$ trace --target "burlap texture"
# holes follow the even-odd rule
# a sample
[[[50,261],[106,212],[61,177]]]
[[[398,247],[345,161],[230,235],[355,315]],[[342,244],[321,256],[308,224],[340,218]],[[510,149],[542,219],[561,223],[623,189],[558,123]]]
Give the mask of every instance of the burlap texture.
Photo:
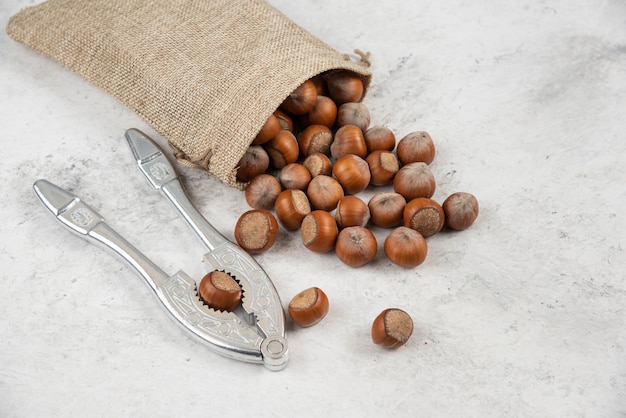
[[[49,0],[41,4],[24,9],[10,19],[7,32],[12,38],[61,63],[118,99],[137,113],[181,151],[184,159],[205,168],[231,186],[243,186],[235,180],[236,165],[266,120],[290,92],[308,78],[331,69],[347,69],[361,75],[367,88],[371,75],[365,68],[344,58],[340,53],[297,25],[266,2],[258,0]]]

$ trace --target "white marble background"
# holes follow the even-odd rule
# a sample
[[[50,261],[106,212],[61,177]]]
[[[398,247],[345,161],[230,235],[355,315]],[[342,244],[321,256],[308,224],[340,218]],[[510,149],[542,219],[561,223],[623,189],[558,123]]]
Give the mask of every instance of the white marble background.
[[[42,176],[81,195],[116,228],[170,273],[182,268],[195,277],[202,276],[202,247],[165,200],[150,190],[134,165],[122,136],[128,127],[143,129],[163,145],[165,141],[131,111],[63,67],[0,34],[0,136],[2,143],[1,188],[0,417],[399,416],[626,417],[626,286],[625,282],[626,76],[626,4],[621,0],[527,0],[508,2],[449,0],[388,2],[344,0],[334,2],[270,0],[286,15],[344,53],[359,47],[372,53],[374,81],[366,101],[375,123],[390,126],[399,136],[414,130],[429,130],[439,150],[432,168],[439,182],[436,200],[458,190],[474,192],[481,204],[481,213],[473,228],[458,234],[442,233],[430,239],[430,256],[422,266],[406,271],[388,263],[382,255],[362,269],[347,268],[332,255],[313,255],[299,245],[299,236],[282,232],[274,249],[257,258],[273,278],[285,305],[296,292],[315,284],[327,291],[332,307],[325,321],[310,329],[289,328],[291,364],[279,373],[222,358],[191,340],[168,319],[140,278],[119,259],[75,237],[53,221],[33,195],[31,184]],[[247,209],[242,194],[203,173],[179,167],[194,202],[221,231],[231,238],[237,215]],[[407,346],[389,352],[370,343],[370,322],[384,307],[402,307],[414,317],[416,331]],[[3,0],[0,4],[0,24],[4,28],[10,15],[36,1]]]

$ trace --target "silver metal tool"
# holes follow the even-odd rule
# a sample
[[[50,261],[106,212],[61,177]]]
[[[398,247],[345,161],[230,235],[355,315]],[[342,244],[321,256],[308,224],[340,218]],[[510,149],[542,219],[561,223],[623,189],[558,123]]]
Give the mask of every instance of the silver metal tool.
[[[214,351],[227,357],[241,361],[264,364],[270,370],[282,370],[288,362],[288,345],[285,336],[285,317],[279,297],[273,284],[265,272],[248,253],[222,236],[191,204],[172,166],[156,144],[149,138],[139,131],[133,129],[126,132],[126,137],[140,168],[154,188],[168,198],[208,248],[203,260],[210,266],[209,270],[223,270],[235,277],[243,290],[242,309],[244,313],[241,317],[234,312],[217,311],[204,304],[198,295],[196,282],[182,271],[170,276],[162,270],[110,227],[98,213],[76,196],[45,180],[38,180],[34,185],[35,192],[57,219],[76,233],[87,238],[91,238],[116,252],[133,266],[151,287],[162,304],[178,323]]]

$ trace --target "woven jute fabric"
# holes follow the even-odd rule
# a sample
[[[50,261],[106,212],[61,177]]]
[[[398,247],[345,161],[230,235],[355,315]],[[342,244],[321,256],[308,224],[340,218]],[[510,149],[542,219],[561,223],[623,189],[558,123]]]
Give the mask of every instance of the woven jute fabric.
[[[318,74],[335,69],[347,69],[359,74],[367,87],[371,78],[369,71],[357,63],[345,59],[343,55],[296,24],[266,2],[258,0],[49,0],[35,6],[25,8],[10,19],[7,32],[12,38],[59,62],[118,99],[138,114],[177,149],[179,158],[208,170],[229,185],[243,187],[235,178],[236,165],[266,120],[292,91],[304,81]]]

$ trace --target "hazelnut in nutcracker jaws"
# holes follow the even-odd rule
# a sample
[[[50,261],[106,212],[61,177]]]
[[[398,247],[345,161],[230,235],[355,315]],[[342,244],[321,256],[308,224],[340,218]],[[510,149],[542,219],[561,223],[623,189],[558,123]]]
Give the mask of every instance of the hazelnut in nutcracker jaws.
[[[320,322],[327,314],[329,310],[329,301],[327,295],[320,289],[316,287],[311,287],[299,293],[293,297],[288,306],[288,312],[292,320],[298,325],[302,327],[310,327]]]
[[[442,206],[446,217],[446,224],[450,229],[459,230],[463,230],[471,226],[474,222],[478,215],[479,209],[478,201],[474,195],[464,192],[457,192],[449,196],[444,202]]]
[[[261,253],[269,249],[275,242],[279,230],[278,223],[272,213],[264,209],[254,209],[246,212],[240,216],[236,224],[234,234],[236,240],[240,247],[250,253],[255,254]]]
[[[198,289],[198,293],[203,302],[215,310],[226,311],[234,311],[240,304],[242,296],[242,292],[238,283],[227,273],[220,271],[213,271],[205,275],[200,282]]]
[[[381,312],[375,319],[372,326],[371,336],[374,343],[386,348],[397,348],[405,344],[409,339],[413,331],[413,321],[409,314],[400,309],[394,308],[389,308]]]

